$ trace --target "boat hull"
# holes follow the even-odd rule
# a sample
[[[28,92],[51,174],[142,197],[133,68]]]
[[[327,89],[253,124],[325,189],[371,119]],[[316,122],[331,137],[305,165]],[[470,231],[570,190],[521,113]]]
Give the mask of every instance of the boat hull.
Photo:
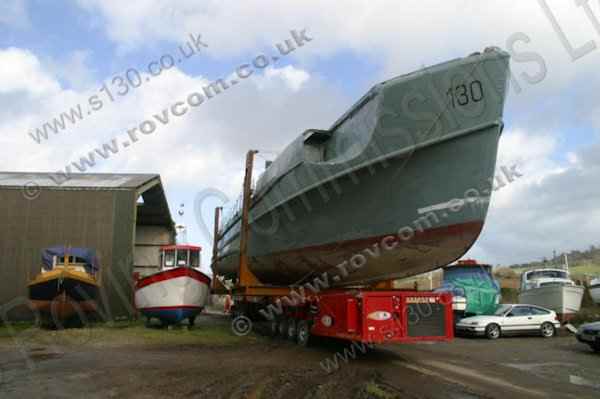
[[[50,319],[55,322],[68,320],[73,317],[78,317],[83,321],[91,313],[97,312],[97,301],[99,289],[98,285],[92,281],[85,281],[75,278],[69,277],[61,273],[52,278],[46,278],[38,282],[33,282],[29,284],[29,295],[30,307],[35,311],[39,312],[42,317],[46,319]]]
[[[337,265],[347,262],[356,254],[381,243],[385,236],[398,236],[399,230],[414,231],[414,237],[403,236],[394,249],[385,251],[377,258],[369,257],[368,265],[346,277],[339,283],[348,284],[406,277],[426,272],[449,264],[465,254],[479,236],[487,213],[491,191],[488,181],[494,172],[500,127],[496,126],[456,141],[429,148],[413,155],[408,164],[402,159],[388,160],[387,167],[378,164],[373,175],[366,169],[355,174],[358,184],[350,177],[338,179],[336,183],[340,190],[339,197],[330,184],[322,189],[331,197],[325,202],[319,189],[306,193],[304,199],[293,200],[286,204],[288,208],[265,216],[251,224],[249,245],[250,269],[262,282],[273,284],[294,284],[314,275],[334,270]],[[228,254],[219,260],[218,273],[234,277],[239,263],[239,239],[235,238],[224,250]],[[463,206],[457,213],[443,207],[453,200],[463,201]],[[462,154],[462,163],[450,162],[457,153]],[[277,219],[275,232],[269,230]],[[305,202],[311,205],[306,209]]]
[[[543,286],[545,287],[533,288],[519,292],[519,303],[524,304],[530,304],[540,306],[555,311],[562,320],[567,320],[580,310],[584,292],[584,288],[579,286]]]
[[[206,275],[196,270],[188,268],[175,268],[157,273],[139,280],[136,284],[135,299],[135,304],[140,313],[148,318],[159,318],[163,323],[170,324],[178,323],[185,319],[193,320],[204,308],[208,300],[210,280]]]
[[[504,53],[493,53],[454,61],[385,82],[376,87],[332,127],[330,140],[316,144],[303,136],[290,144],[259,179],[251,203],[248,251],[250,271],[264,284],[288,285],[304,283],[326,272],[336,276],[331,285],[363,284],[415,275],[447,265],[465,254],[478,237],[486,218],[495,170],[498,142],[502,129],[502,115],[508,72],[508,56]],[[216,273],[226,278],[235,278],[239,267],[239,247],[240,219],[235,217],[220,232],[213,267]],[[462,107],[445,101],[444,96],[454,88],[466,85],[477,88],[481,88],[474,101]],[[339,266],[350,263],[357,254],[367,257],[366,264],[347,273],[339,272]],[[391,236],[396,238],[392,249],[382,241]],[[378,248],[382,250],[375,256],[369,255]]]

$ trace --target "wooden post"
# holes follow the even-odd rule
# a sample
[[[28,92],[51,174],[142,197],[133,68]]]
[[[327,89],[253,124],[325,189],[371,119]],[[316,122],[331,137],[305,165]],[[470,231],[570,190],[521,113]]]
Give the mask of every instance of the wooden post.
[[[248,261],[247,250],[249,235],[249,212],[251,203],[252,189],[252,172],[255,153],[259,152],[255,150],[251,150],[247,152],[246,160],[243,193],[242,213],[241,218],[240,243],[239,279],[239,285],[242,287],[261,285],[258,280],[248,268]]]
[[[221,284],[218,283],[217,275],[215,267],[217,261],[218,253],[218,239],[220,219],[222,210],[222,207],[216,207],[215,210],[214,226],[213,241],[213,250],[212,257],[211,268],[213,275],[212,284],[212,289],[216,291],[221,288]]]

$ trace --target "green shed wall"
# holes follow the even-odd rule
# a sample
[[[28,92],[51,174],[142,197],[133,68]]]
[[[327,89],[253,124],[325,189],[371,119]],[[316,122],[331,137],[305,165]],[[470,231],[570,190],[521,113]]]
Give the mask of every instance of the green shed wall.
[[[113,318],[130,315],[132,310],[131,301],[132,296],[131,281],[135,225],[135,190],[58,190],[43,189],[37,199],[27,200],[20,189],[0,189],[0,305],[2,309],[0,316],[12,319],[30,319],[33,315],[27,306],[27,282],[41,270],[41,249],[56,245],[65,245],[95,248],[102,270],[103,317]]]

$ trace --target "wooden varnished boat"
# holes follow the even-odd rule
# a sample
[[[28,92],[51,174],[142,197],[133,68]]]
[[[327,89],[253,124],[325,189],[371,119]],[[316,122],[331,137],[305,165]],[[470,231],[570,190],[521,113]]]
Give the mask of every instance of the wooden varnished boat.
[[[94,251],[86,248],[75,248],[54,247],[45,249],[42,253],[43,266],[41,271],[28,285],[30,305],[33,310],[38,313],[39,318],[46,324],[60,325],[73,318],[77,318],[83,321],[93,313],[97,312],[97,303],[99,284],[96,275],[98,271],[98,267]]]

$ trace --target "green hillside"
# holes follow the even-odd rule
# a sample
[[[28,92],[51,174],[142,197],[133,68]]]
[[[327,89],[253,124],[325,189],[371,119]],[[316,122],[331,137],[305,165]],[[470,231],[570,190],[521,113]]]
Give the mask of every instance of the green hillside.
[[[582,251],[578,250],[574,250],[567,253],[569,261],[570,271],[574,277],[595,276],[600,276],[600,247],[593,245],[589,249]],[[530,262],[528,263],[516,264],[509,266],[513,270],[518,273],[530,269],[548,267],[561,267],[564,263],[564,253],[562,253],[550,258],[545,258],[539,261]]]

